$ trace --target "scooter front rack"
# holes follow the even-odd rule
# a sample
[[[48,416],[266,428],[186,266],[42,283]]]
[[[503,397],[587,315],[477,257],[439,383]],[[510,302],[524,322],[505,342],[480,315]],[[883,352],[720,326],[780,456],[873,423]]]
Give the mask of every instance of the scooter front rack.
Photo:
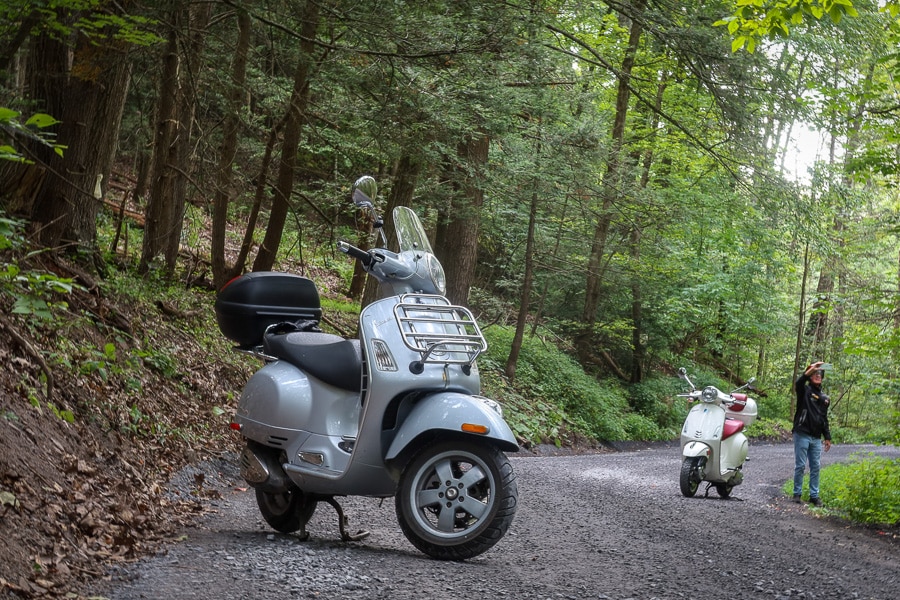
[[[487,343],[471,312],[467,308],[451,304],[444,296],[424,294],[404,294],[393,310],[405,344],[409,349],[422,355],[421,362],[471,365],[481,353],[487,349]]]

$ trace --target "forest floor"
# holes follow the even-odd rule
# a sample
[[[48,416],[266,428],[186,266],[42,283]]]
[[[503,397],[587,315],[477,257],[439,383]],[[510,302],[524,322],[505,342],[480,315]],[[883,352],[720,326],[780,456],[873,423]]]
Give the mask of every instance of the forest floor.
[[[167,490],[166,482],[186,465],[212,459],[235,448],[237,441],[228,429],[229,403],[249,374],[234,362],[212,360],[209,344],[186,333],[183,321],[198,318],[213,306],[141,308],[105,295],[90,277],[61,259],[38,266],[64,277],[73,277],[86,289],[68,294],[68,317],[49,325],[11,313],[12,301],[0,295],[0,447],[0,597],[78,597],[70,593],[117,562],[131,561],[154,551],[205,511],[206,501],[219,492],[206,488],[200,476],[188,494]],[[165,354],[154,352],[154,347],[167,349]]]

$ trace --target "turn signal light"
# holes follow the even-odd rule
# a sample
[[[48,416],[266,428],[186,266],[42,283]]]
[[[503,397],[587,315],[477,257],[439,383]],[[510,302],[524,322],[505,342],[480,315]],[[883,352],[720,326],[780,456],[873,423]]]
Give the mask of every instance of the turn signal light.
[[[489,427],[480,424],[468,423],[463,423],[461,426],[461,430],[464,432],[485,435],[489,433]]]

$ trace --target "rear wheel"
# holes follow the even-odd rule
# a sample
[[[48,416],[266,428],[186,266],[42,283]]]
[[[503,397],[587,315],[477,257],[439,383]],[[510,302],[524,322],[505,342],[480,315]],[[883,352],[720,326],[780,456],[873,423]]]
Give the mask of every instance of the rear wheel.
[[[723,483],[715,483],[715,488],[718,494],[721,498],[726,499],[730,498],[734,486],[729,484]]]
[[[680,475],[680,487],[682,494],[686,497],[692,497],[696,494],[699,484],[702,480],[702,467],[706,460],[701,457],[685,457],[682,464]]]
[[[298,488],[292,487],[288,491],[280,493],[271,493],[256,489],[256,498],[259,509],[265,521],[274,529],[283,533],[292,533],[299,530],[305,526],[312,516],[315,510],[317,502]]]
[[[510,461],[499,449],[488,445],[463,441],[443,443],[426,448],[404,469],[396,502],[396,511],[401,528],[408,540],[422,552],[434,558],[444,560],[464,560],[483,553],[499,541],[510,527],[517,505],[517,487]]]

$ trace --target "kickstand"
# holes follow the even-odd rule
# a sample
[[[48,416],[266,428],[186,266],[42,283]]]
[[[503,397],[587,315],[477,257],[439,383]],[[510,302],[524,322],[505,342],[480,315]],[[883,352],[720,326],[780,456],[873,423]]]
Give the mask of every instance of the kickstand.
[[[355,534],[348,533],[346,528],[349,523],[348,519],[344,513],[342,508],[333,497],[329,497],[324,500],[335,509],[338,515],[340,532],[342,541],[358,541],[363,539],[370,535],[370,532],[362,530],[359,531]]]
[[[711,483],[707,483],[707,484],[704,497],[708,499],[709,491],[713,486],[715,484]]]

